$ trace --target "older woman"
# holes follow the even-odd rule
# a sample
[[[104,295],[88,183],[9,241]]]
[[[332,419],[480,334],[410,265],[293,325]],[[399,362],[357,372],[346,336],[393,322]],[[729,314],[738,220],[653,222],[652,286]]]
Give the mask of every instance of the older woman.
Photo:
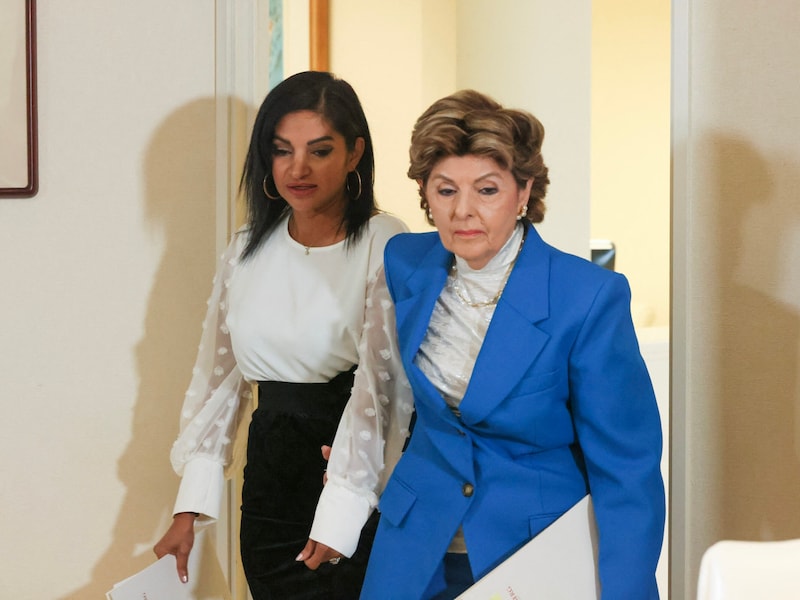
[[[409,176],[420,184],[421,205],[439,233],[402,234],[390,240],[385,252],[384,273],[372,287],[364,348],[353,394],[337,434],[328,468],[329,479],[319,503],[309,542],[300,556],[310,568],[354,551],[361,525],[377,504],[381,517],[361,597],[367,599],[453,598],[545,528],[587,493],[592,494],[599,535],[599,570],[603,599],[657,599],[655,572],[663,536],[665,505],[660,469],[661,427],[652,385],[638,347],[630,314],[630,289],[624,277],[547,245],[531,224],[542,221],[548,173],[540,152],[544,131],[538,120],[524,111],[506,109],[476,91],[462,91],[434,103],[417,121],[412,137]],[[413,405],[416,417],[409,443],[383,488],[404,443]]]

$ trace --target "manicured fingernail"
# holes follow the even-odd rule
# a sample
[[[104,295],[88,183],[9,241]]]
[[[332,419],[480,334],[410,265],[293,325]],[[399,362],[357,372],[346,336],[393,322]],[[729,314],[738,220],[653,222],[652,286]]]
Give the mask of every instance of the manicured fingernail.
[[[188,581],[188,577],[187,575],[183,575],[181,576],[181,580],[183,583],[187,583]]]
[[[302,551],[296,558],[295,560],[298,561],[302,561],[304,557],[303,556]]]

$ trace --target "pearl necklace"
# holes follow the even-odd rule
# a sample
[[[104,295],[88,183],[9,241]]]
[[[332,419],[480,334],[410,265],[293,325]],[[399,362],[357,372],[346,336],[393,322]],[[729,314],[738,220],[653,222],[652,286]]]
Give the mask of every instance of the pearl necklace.
[[[463,304],[472,308],[484,308],[496,305],[500,298],[503,292],[511,272],[521,251],[526,235],[527,231],[525,229],[516,254],[510,263],[504,275],[499,289],[493,297],[484,301],[474,302],[470,300],[462,286],[460,279],[458,276],[457,264],[454,259],[451,269],[451,273],[453,276],[453,289],[458,298]]]

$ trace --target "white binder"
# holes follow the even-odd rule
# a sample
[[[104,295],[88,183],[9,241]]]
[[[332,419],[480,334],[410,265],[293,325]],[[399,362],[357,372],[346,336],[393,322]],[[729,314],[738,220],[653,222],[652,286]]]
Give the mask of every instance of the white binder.
[[[596,525],[590,495],[587,495],[564,514],[505,561],[478,581],[456,600],[598,600],[600,596],[600,587],[597,569],[597,557],[598,553]]]

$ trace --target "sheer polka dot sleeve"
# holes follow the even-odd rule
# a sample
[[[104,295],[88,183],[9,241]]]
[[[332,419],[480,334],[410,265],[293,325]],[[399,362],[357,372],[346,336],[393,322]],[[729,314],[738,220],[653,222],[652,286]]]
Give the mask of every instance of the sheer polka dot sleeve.
[[[361,529],[378,502],[378,498],[400,455],[408,435],[413,406],[413,395],[401,363],[396,337],[394,309],[381,267],[368,287],[364,327],[359,349],[359,363],[351,396],[338,428],[328,465],[328,481],[319,502],[310,537],[350,557],[355,550]]]
[[[237,432],[242,430],[242,421],[250,416],[252,393],[250,384],[244,380],[237,366],[231,347],[230,335],[225,324],[227,309],[227,291],[231,275],[240,254],[243,235],[237,234],[221,258],[213,284],[197,357],[190,384],[185,396],[180,419],[180,433],[171,450],[170,458],[175,472],[183,477],[174,512],[192,511],[216,518],[222,491],[225,467],[232,464],[234,457],[233,447]]]

